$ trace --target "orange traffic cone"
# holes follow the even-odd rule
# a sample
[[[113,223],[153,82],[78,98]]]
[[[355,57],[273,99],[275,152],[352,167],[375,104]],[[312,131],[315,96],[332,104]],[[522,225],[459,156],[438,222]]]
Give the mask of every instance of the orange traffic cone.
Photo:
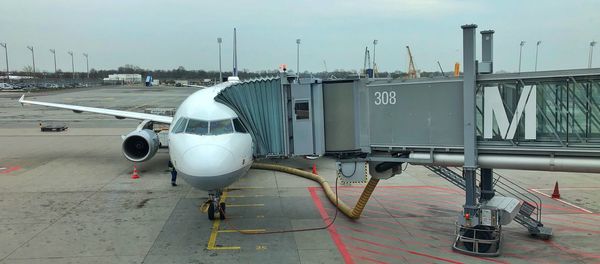
[[[133,172],[131,176],[131,179],[136,179],[140,178],[136,165],[134,163],[134,167]]]
[[[312,174],[316,174],[317,176],[318,172],[317,174],[316,164],[313,163],[312,170]]]
[[[556,181],[555,185],[554,190],[551,197],[554,199],[559,199],[560,197],[558,182]]]

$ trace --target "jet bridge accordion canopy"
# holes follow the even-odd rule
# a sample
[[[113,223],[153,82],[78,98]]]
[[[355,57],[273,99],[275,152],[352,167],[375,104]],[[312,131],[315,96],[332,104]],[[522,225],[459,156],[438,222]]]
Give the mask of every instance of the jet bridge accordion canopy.
[[[230,107],[236,112],[255,141],[255,147],[254,154],[257,156],[286,156],[285,127],[286,118],[284,110],[282,106],[284,105],[280,78],[265,78],[241,82],[222,90],[215,98],[216,101],[224,104]]]

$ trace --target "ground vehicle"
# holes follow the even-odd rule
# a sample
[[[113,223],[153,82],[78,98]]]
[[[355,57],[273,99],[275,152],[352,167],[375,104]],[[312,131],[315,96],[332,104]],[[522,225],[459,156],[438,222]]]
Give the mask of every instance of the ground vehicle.
[[[16,88],[12,85],[7,83],[0,83],[0,89],[13,89]]]

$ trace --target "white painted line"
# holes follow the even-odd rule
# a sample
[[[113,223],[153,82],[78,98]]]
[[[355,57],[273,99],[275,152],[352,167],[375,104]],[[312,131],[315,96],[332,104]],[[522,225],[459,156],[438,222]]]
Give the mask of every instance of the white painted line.
[[[593,212],[584,208],[578,206],[571,203],[565,201],[561,199],[557,199],[550,197],[552,196],[541,192],[537,189],[530,189],[530,190],[547,197],[573,207],[588,213],[593,214]]]
[[[566,188],[560,188],[560,190],[596,190],[600,189],[600,187],[570,187]],[[551,188],[549,189],[537,189],[535,190],[542,191],[552,191],[555,189]]]

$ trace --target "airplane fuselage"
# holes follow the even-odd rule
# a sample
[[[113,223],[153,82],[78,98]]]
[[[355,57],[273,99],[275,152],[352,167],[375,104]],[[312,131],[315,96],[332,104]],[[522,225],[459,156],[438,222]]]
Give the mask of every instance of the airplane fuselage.
[[[214,100],[215,96],[222,90],[232,84],[232,82],[226,82],[208,88],[197,91],[184,100],[175,113],[169,131],[169,152],[171,160],[178,174],[182,176],[187,183],[198,189],[209,191],[216,191],[221,190],[230,185],[242,176],[246,174],[253,162],[252,149],[252,138],[245,130],[239,121],[237,114],[227,106]]]

